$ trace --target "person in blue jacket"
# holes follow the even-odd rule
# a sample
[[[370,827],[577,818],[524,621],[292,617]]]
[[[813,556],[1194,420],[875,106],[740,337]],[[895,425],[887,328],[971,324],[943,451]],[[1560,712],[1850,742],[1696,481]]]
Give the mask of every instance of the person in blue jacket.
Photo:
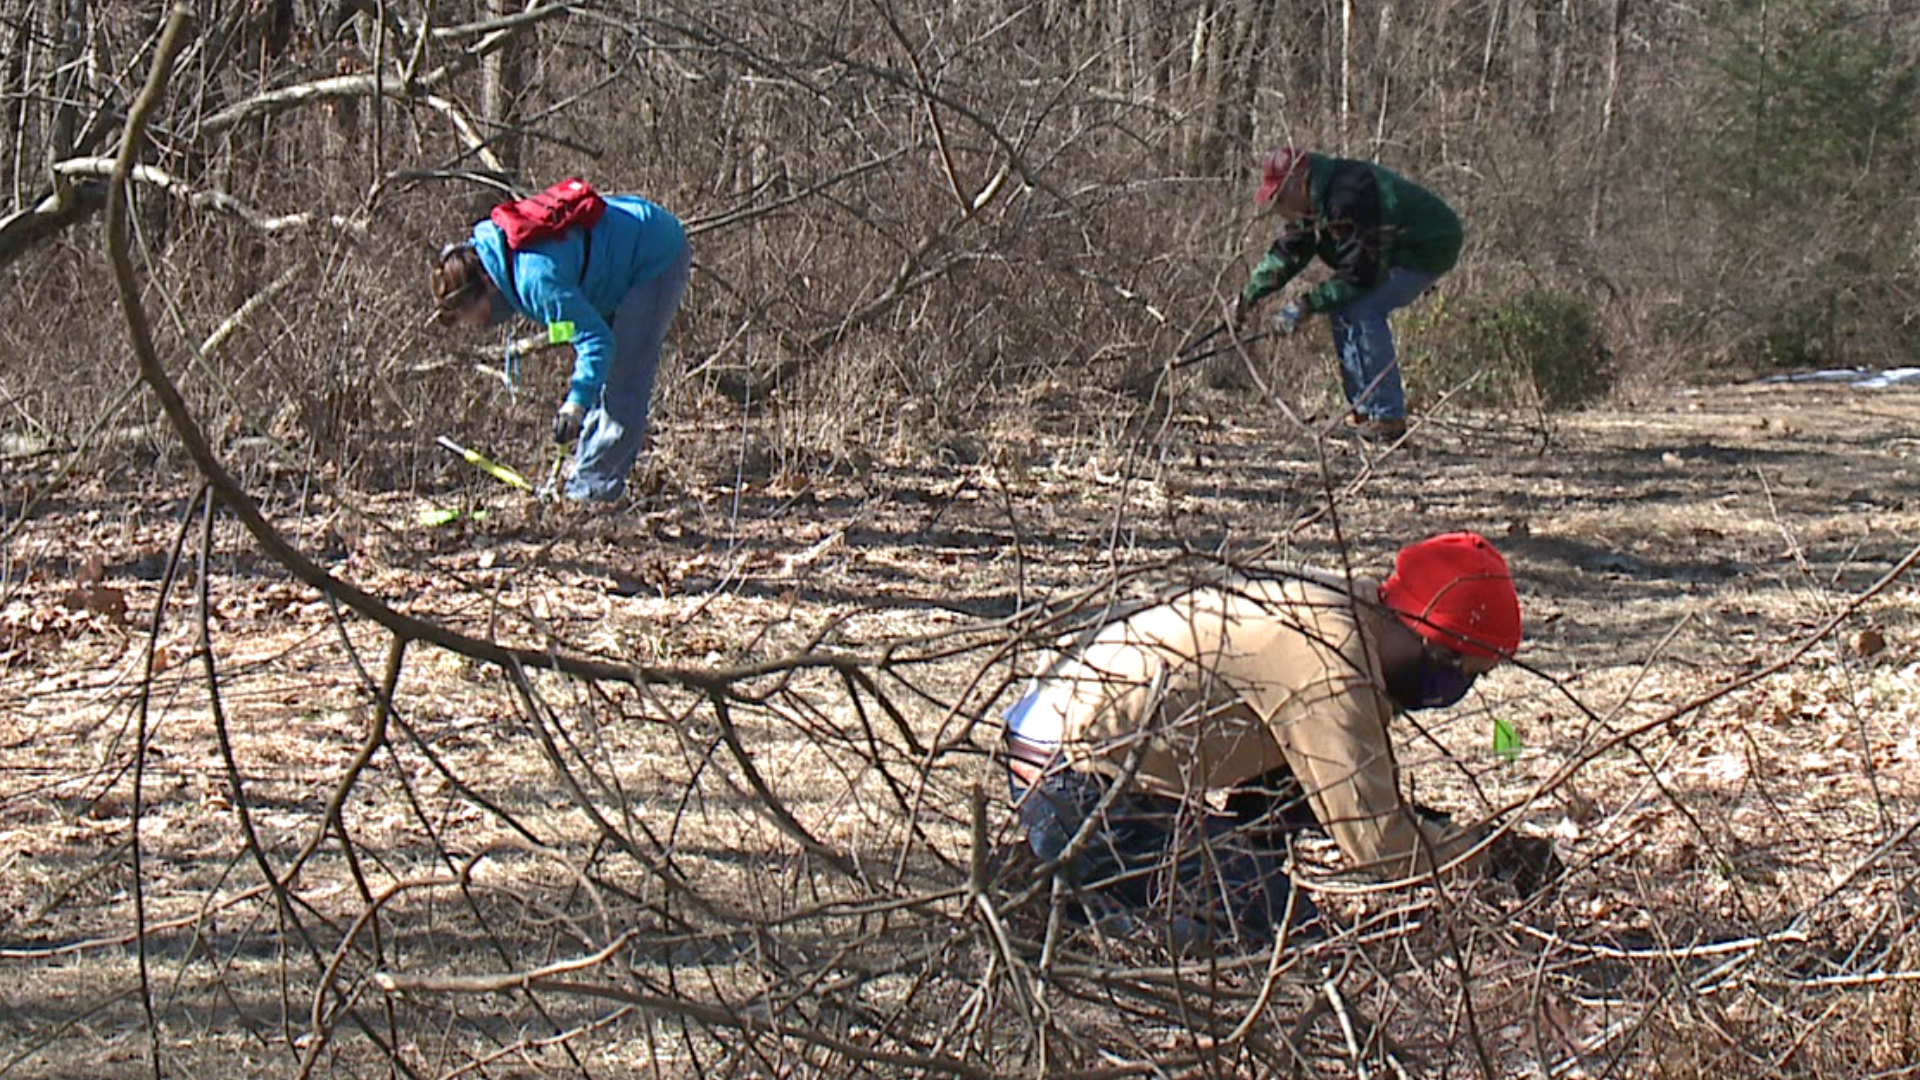
[[[550,340],[572,342],[576,359],[567,394],[554,417],[553,432],[557,444],[578,440],[573,471],[564,490],[569,499],[615,502],[624,494],[627,475],[639,455],[648,420],[651,394],[665,336],[678,308],[689,276],[690,254],[683,226],[671,212],[636,195],[606,196],[607,209],[596,223],[511,250],[501,229],[489,219],[476,223],[469,239],[444,248],[430,275],[438,324],[485,327],[516,314],[548,327]]]

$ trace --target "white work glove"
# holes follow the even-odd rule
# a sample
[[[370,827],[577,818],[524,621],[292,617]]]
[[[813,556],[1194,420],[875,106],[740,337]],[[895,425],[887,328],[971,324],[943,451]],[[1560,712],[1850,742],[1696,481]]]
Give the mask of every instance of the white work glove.
[[[1309,313],[1303,304],[1297,301],[1286,304],[1277,311],[1273,318],[1274,329],[1284,336],[1290,336]]]
[[[562,405],[555,415],[553,425],[553,436],[556,443],[564,445],[574,442],[580,435],[584,419],[584,408],[570,399]]]

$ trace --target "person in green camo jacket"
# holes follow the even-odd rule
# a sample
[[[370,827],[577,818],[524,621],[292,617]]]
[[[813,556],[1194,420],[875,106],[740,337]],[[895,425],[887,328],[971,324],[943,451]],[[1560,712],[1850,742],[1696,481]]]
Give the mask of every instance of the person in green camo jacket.
[[[1316,255],[1334,275],[1285,304],[1274,316],[1275,329],[1288,335],[1315,313],[1328,316],[1348,404],[1347,427],[1366,439],[1395,440],[1407,430],[1405,394],[1388,315],[1415,300],[1456,264],[1465,231],[1455,211],[1435,193],[1375,163],[1323,155],[1290,146],[1273,151],[1265,160],[1255,203],[1257,212],[1282,214],[1285,223],[1231,306],[1229,322],[1234,332],[1243,329],[1262,299],[1284,288]]]

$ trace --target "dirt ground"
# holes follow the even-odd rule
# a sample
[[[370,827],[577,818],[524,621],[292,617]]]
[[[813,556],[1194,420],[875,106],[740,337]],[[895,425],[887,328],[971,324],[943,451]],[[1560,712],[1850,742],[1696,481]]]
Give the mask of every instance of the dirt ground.
[[[707,671],[829,653],[849,661],[744,673],[731,711],[681,686],[589,686],[534,672],[525,681],[419,642],[407,649],[378,751],[356,772],[389,648],[385,632],[297,584],[222,516],[204,565],[185,478],[150,496],[125,485],[64,493],[12,540],[0,617],[0,1077],[153,1075],[150,1008],[167,1074],[384,1075],[389,1056],[415,1075],[811,1075],[862,1046],[1011,1073],[1044,1071],[1030,1044],[967,1016],[1018,1009],[968,899],[971,799],[980,790],[997,847],[1011,836],[992,763],[994,711],[1060,628],[1062,602],[1141,595],[1203,566],[1289,560],[1383,574],[1399,544],[1452,528],[1482,531],[1511,561],[1527,618],[1523,663],[1484,679],[1469,702],[1399,731],[1408,778],[1424,800],[1470,816],[1512,807],[1524,831],[1553,838],[1572,873],[1550,902],[1474,901],[1458,909],[1471,940],[1434,943],[1412,929],[1362,967],[1326,967],[1301,985],[1348,979],[1414,1074],[1596,1075],[1658,1062],[1667,1075],[1889,1075],[1920,1060],[1909,981],[1920,791],[1920,576],[1881,581],[1920,545],[1920,391],[1780,385],[1677,390],[1604,410],[1547,418],[1454,413],[1421,424],[1401,448],[1366,447],[1198,388],[1142,423],[1134,402],[1065,386],[1040,390],[1004,424],[928,445],[806,455],[738,421],[667,427],[633,505],[611,514],[544,507],[456,471],[438,493],[347,500],[275,486],[269,516],[326,566],[403,610],[479,636],[644,665]],[[1167,1020],[1163,998],[1062,990],[1054,1008],[1094,1034],[1057,1052],[1087,1068],[1204,1052],[1210,1038]],[[627,998],[423,988],[388,996],[378,974],[520,972],[618,946]],[[755,1051],[697,1036],[701,1015],[634,996],[645,993],[748,1015]],[[1397,903],[1328,879],[1328,903],[1363,926]],[[198,622],[201,586],[220,693],[214,710]],[[1491,748],[1496,718],[1524,743],[1511,759]],[[1315,1069],[1341,1072],[1340,1039],[1330,1034]],[[176,544],[186,552],[167,604],[158,605]],[[763,1034],[783,1022],[839,1044]],[[486,515],[422,525],[436,507]],[[993,895],[1015,897],[1023,883],[1008,870]],[[860,865],[836,876],[822,850]]]

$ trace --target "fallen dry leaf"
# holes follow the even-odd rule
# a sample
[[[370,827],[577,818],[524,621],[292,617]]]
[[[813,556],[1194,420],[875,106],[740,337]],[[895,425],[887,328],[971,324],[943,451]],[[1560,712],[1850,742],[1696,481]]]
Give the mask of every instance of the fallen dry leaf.
[[[123,627],[127,625],[127,610],[126,597],[123,590],[95,583],[83,583],[63,594],[59,601],[60,606],[77,611],[83,610],[107,618],[115,624]]]
[[[1869,627],[1854,634],[1849,643],[1854,655],[1864,658],[1873,656],[1883,651],[1887,644],[1884,635],[1877,629]]]

